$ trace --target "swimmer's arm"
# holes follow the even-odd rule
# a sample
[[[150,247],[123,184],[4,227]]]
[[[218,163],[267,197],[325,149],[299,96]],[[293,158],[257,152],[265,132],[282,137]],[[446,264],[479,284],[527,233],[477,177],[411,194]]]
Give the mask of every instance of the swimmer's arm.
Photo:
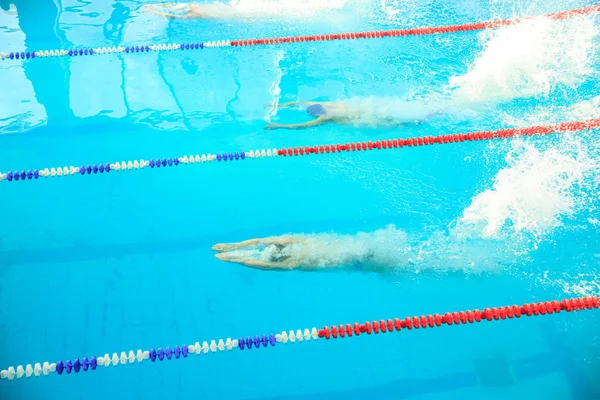
[[[258,245],[262,243],[265,239],[250,239],[244,241],[232,244],[231,247],[233,249],[240,249],[246,247]]]
[[[293,269],[294,267],[293,265],[286,263],[273,263],[256,260],[244,260],[238,262],[252,268],[256,268],[265,270],[286,269]]]
[[[308,105],[308,106],[312,105],[317,104],[317,102],[305,101],[294,101],[290,102],[280,103],[278,106],[278,108],[288,108],[297,105]]]
[[[270,123],[265,126],[265,129],[303,129],[318,126],[331,119],[325,116],[322,116],[316,119],[305,123],[297,124],[284,124]]]
[[[287,245],[297,243],[299,243],[301,240],[288,236],[277,236],[275,237],[269,237],[256,239],[252,239],[237,243],[233,244],[237,249],[250,246],[263,245],[268,246],[266,245],[276,244]]]
[[[290,270],[298,267],[298,264],[293,262],[292,260],[287,260],[283,262],[265,262],[263,261],[244,258],[241,258],[237,256],[233,256],[227,253],[219,253],[214,256],[222,261],[229,262],[238,263],[248,267],[261,269],[266,270]]]
[[[172,14],[159,11],[156,5],[150,4],[149,4],[145,6],[145,11],[157,15],[162,16],[173,19],[188,19],[192,18],[192,14],[180,15]],[[163,4],[160,6],[172,6],[175,4],[171,3],[166,3],[168,4]],[[193,18],[200,18],[199,14]]]
[[[213,246],[213,250],[222,251],[229,251],[241,249],[247,247],[263,245],[267,245],[275,243],[279,243],[279,237],[271,237],[269,238],[261,238],[251,239],[243,241],[237,243],[225,244],[217,244]]]

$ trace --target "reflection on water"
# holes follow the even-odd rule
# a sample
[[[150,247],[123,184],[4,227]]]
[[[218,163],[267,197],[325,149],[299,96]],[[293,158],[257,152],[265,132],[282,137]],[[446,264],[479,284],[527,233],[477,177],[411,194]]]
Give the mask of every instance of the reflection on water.
[[[44,119],[38,107],[31,103],[37,102],[45,111],[47,123],[51,124],[69,118],[72,114],[69,107],[69,88],[67,82],[68,72],[68,59],[63,59],[53,62],[24,61],[19,65],[12,65],[8,67],[11,71],[11,86],[16,89],[7,93],[8,97],[3,101],[8,118],[2,120],[0,129],[7,131],[20,131],[43,123]],[[20,32],[11,32],[8,37],[7,43],[13,44],[13,39],[17,39],[18,50],[30,51],[48,48],[62,48],[66,45],[64,36],[58,27],[59,11],[54,2],[33,2],[26,0],[11,0],[12,6],[17,12],[13,15],[6,15],[2,17],[6,30],[8,26],[16,26],[20,27]],[[21,95],[23,88],[33,87],[34,96],[25,96]],[[23,38],[22,42],[16,37]],[[25,110],[21,107],[26,104]]]
[[[105,22],[104,27],[104,35],[106,39],[111,39],[120,42],[123,32],[126,23],[129,18],[130,14],[130,9],[121,3],[115,3],[113,6],[114,9],[111,14],[109,19]]]

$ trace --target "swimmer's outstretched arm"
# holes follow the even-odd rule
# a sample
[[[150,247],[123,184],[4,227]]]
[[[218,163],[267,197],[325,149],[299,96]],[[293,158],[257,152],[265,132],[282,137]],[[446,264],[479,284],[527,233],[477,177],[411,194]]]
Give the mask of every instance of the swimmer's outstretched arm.
[[[214,256],[223,261],[236,263],[244,265],[252,268],[256,268],[266,270],[288,270],[293,269],[298,266],[289,262],[266,262],[258,260],[249,259],[241,258],[235,256],[231,256],[226,253],[219,253]]]
[[[163,12],[158,9],[163,7],[172,8],[177,5],[173,3],[165,3],[163,4],[148,4],[144,7],[146,11],[152,13],[156,15],[163,16],[168,18],[177,19],[181,19],[200,18],[200,16],[192,16],[189,12],[184,15],[179,15],[168,13]]]
[[[309,101],[294,101],[290,102],[287,102],[278,104],[278,108],[288,108],[293,106],[302,104],[303,105],[308,105],[308,106],[316,104],[320,104],[320,103]]]
[[[331,119],[325,116],[322,116],[316,119],[305,123],[297,124],[284,124],[270,123],[265,126],[265,129],[273,130],[274,129],[304,129],[321,125]]]
[[[295,268],[297,266],[292,266],[291,264],[281,263],[275,263],[267,262],[256,260],[244,260],[238,262],[241,264],[252,268],[256,268],[264,270],[290,270]]]
[[[212,246],[212,249],[218,251],[229,251],[241,249],[247,247],[276,244],[287,245],[301,242],[301,240],[299,239],[287,236],[285,237],[280,236],[276,237],[271,237],[263,238],[251,239],[236,243],[226,244],[216,244]]]
[[[216,244],[212,246],[212,249],[221,252],[226,251],[230,251],[240,249],[245,247],[256,246],[261,245],[263,242],[268,241],[269,238],[262,239],[251,239],[236,243],[225,244],[225,243]]]

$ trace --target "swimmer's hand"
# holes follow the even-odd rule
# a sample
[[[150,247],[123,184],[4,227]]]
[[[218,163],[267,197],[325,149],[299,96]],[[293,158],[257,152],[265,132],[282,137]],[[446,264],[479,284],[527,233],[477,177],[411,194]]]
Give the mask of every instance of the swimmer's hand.
[[[216,244],[212,246],[212,250],[220,252],[224,252],[229,251],[233,249],[233,247],[232,245],[224,244],[220,243],[222,244]]]
[[[270,122],[263,128],[266,130],[271,130],[280,128],[282,126],[279,124]]]

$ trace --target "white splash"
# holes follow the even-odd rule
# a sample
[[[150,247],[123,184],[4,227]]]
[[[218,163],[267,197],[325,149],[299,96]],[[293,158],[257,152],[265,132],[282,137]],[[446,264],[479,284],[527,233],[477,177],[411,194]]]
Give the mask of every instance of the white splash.
[[[497,236],[501,229],[508,225],[512,226],[515,232],[525,231],[540,235],[560,225],[560,218],[573,214],[575,203],[572,192],[573,186],[584,178],[587,172],[595,165],[583,155],[577,158],[561,153],[558,149],[538,150],[532,145],[524,142],[514,143],[513,148],[506,157],[507,166],[494,177],[492,188],[486,190],[474,197],[471,204],[463,213],[459,223],[478,226],[484,238]]]
[[[594,39],[598,36],[598,28],[590,17],[580,17],[562,21],[556,21],[541,17],[496,30],[484,31],[482,35],[484,49],[464,75],[451,78],[449,86],[453,91],[452,95],[456,101],[463,103],[510,100],[516,98],[547,94],[558,85],[575,86],[594,71],[591,64],[595,53]]]

